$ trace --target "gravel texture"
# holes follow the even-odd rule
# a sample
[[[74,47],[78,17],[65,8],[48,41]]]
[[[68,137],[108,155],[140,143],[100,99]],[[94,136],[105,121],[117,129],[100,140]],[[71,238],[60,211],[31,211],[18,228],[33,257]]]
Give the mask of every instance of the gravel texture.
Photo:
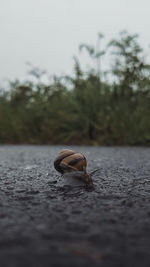
[[[68,182],[61,177],[55,170],[53,166],[53,162],[58,152],[64,147],[58,146],[0,146],[0,267],[57,267],[78,267],[76,266],[96,267],[123,266],[150,267],[150,175],[150,148],[124,147],[70,147],[85,154],[88,161],[88,172],[98,168],[102,168],[94,176],[94,188],[88,187],[82,184]]]

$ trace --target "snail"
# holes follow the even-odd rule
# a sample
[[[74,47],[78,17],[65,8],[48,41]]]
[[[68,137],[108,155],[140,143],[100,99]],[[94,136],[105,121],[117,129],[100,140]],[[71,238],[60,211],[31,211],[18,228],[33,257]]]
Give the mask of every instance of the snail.
[[[86,170],[87,162],[85,157],[82,153],[76,152],[72,150],[66,149],[64,149],[60,151],[54,162],[54,165],[55,169],[63,175],[66,174],[71,174],[71,176],[80,180],[86,183],[87,184],[93,184],[92,176],[98,169],[90,173],[87,173]]]

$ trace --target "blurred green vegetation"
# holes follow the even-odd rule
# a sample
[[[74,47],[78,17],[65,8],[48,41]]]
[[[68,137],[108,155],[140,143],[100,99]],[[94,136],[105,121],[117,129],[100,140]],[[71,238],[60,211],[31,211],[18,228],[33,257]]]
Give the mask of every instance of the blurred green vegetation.
[[[150,66],[146,61],[143,50],[138,43],[138,35],[131,35],[125,31],[120,33],[119,37],[115,40],[110,41],[104,50],[100,50],[101,42],[103,38],[103,34],[98,34],[98,38],[96,47],[85,44],[80,44],[79,51],[86,50],[96,67],[86,71],[82,70],[78,59],[74,57],[74,74],[70,77],[54,77],[53,81],[48,85],[41,82],[41,77],[43,72],[35,68],[29,72],[36,78],[36,82],[27,81],[23,82],[18,80],[9,82],[9,90],[0,89],[0,143],[8,143],[51,144],[68,144],[103,145],[150,145]],[[110,58],[110,68],[108,72],[101,71],[102,58],[106,56]]]

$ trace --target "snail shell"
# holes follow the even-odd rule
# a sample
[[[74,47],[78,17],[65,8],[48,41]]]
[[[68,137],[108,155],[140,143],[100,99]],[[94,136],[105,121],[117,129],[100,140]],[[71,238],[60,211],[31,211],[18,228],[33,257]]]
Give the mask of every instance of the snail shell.
[[[76,178],[86,183],[87,184],[93,184],[93,182],[90,174],[86,173],[86,169],[87,163],[85,156],[81,153],[76,152],[72,150],[64,149],[62,150],[61,150],[54,162],[54,166],[56,170],[62,174],[68,174],[70,173],[73,178]]]
[[[85,156],[81,153],[76,152],[72,150],[64,149],[62,150],[61,150],[54,162],[54,166],[57,171],[63,174],[64,172],[73,170],[76,171],[86,171],[87,162]]]

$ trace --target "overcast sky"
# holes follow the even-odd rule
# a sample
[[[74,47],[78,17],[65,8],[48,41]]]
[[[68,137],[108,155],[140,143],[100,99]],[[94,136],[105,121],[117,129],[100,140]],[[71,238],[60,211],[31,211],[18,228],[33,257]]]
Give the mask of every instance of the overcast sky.
[[[73,66],[73,55],[78,55],[78,45],[83,42],[93,44],[96,42],[97,32],[104,32],[107,41],[116,36],[120,30],[126,29],[131,33],[139,33],[142,46],[146,48],[150,42],[150,0],[0,0],[0,83],[7,78],[22,78],[26,77],[27,67],[25,63],[29,61],[35,66],[47,70],[51,74],[58,74],[71,73]],[[87,58],[83,55],[79,56],[83,65],[87,64]]]

